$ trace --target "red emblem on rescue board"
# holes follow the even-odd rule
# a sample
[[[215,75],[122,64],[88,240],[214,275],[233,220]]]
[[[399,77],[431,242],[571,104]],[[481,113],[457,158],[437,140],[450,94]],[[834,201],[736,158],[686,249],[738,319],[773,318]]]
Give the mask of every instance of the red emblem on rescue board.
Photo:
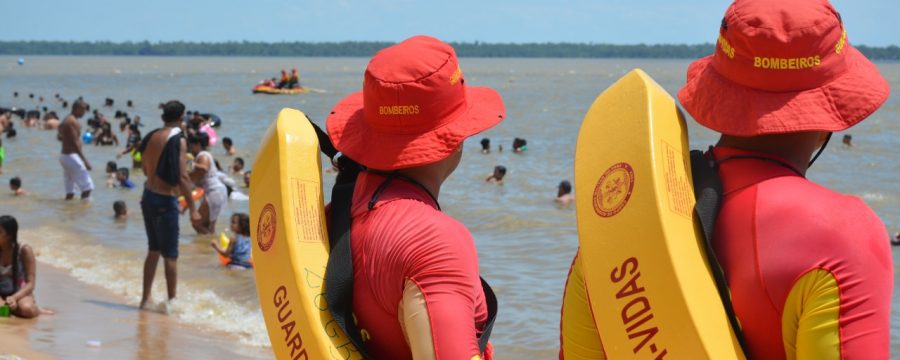
[[[274,206],[270,203],[265,206],[260,214],[257,229],[257,242],[260,249],[264,252],[269,250],[273,244],[275,239],[277,224],[276,211]]]
[[[625,206],[628,202],[632,193],[634,186],[634,173],[632,168],[628,163],[622,162],[613,165],[605,171],[596,184],[593,195],[593,207],[596,213],[602,217],[612,217],[619,213]]]

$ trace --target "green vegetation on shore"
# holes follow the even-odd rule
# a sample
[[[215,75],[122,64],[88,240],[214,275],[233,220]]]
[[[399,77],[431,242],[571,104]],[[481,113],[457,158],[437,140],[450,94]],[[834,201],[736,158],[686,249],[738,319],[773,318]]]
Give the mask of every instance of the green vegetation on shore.
[[[250,56],[371,57],[376,51],[393,44],[389,42],[288,42],[276,43],[254,42],[223,42],[219,43],[191,42],[104,42],[24,41],[0,41],[0,55],[110,55],[133,56]],[[681,44],[637,45],[588,44],[581,43],[452,43],[460,56],[469,57],[575,58],[698,58],[713,53],[713,44],[685,45]],[[900,47],[893,45],[886,47],[857,46],[859,50],[872,59],[887,60],[900,60]]]

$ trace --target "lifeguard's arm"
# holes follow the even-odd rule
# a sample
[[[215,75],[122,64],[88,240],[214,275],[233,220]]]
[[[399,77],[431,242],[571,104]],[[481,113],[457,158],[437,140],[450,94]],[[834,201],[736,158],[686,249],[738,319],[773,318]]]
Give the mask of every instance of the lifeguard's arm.
[[[597,359],[601,360],[606,359],[605,353],[595,321],[591,310],[581,262],[577,253],[570,269],[563,296],[560,326],[560,354],[559,359]]]
[[[418,360],[436,360],[437,358],[431,327],[431,323],[424,295],[417,285],[413,281],[407,280],[405,282],[402,300],[399,308],[398,315],[401,327],[412,354],[413,359]],[[480,354],[476,354],[469,360],[481,360]]]
[[[414,360],[434,360],[436,357],[432,341],[431,322],[429,318],[424,296],[415,283],[407,279],[404,285],[404,289],[402,299],[398,311],[398,316],[400,324],[407,342],[411,350],[412,355]]]
[[[840,296],[837,281],[830,272],[820,269],[815,269],[803,275],[793,286],[786,300],[782,318],[782,332],[786,359],[841,359],[841,343],[839,327]]]
[[[786,300],[782,320],[782,335],[787,359],[844,359],[861,358],[884,359],[888,358],[887,339],[888,327],[877,314],[883,311],[874,307],[880,307],[879,302],[871,298],[860,301],[847,300],[843,314],[841,310],[841,288],[833,274],[823,269],[815,269],[803,275],[794,285]],[[867,281],[876,281],[880,274],[867,274]],[[847,286],[862,286],[862,284],[848,285]]]
[[[462,261],[457,257],[449,259],[444,258],[431,274],[419,274],[417,278],[406,279],[404,296],[401,302],[404,324],[411,349],[420,349],[422,359],[452,360],[461,359],[480,359],[480,355],[475,324],[475,313],[476,289],[480,290],[480,284],[474,282],[461,271],[452,270],[463,268]],[[406,289],[406,283],[412,283],[413,289]],[[412,308],[405,308],[404,303],[410,303]],[[429,357],[429,345],[433,356]],[[420,336],[424,333],[431,336]]]

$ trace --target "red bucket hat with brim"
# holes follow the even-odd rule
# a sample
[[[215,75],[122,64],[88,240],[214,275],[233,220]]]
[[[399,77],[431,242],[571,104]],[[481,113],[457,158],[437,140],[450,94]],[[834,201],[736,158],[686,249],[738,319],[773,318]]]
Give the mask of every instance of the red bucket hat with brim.
[[[492,89],[480,87],[467,87],[454,50],[450,45],[432,37],[416,36],[377,52],[367,66],[362,91],[347,96],[334,107],[326,122],[329,137],[338,150],[366,167],[381,170],[393,170],[434,163],[446,158],[459,148],[464,139],[494,126],[505,117],[505,109],[500,95]]]
[[[677,95],[684,108],[702,125],[718,132],[735,136],[750,136],[809,131],[839,131],[849,128],[867,117],[883,104],[889,94],[889,86],[876,67],[850,44],[839,14],[826,0],[791,1],[775,0],[737,0],[728,9],[722,22],[715,53],[689,65],[686,84]]]

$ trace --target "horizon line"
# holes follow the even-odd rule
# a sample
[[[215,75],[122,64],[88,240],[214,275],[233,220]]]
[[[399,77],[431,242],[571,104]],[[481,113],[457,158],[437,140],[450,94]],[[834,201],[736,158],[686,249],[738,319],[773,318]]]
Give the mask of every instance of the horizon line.
[[[330,41],[286,40],[271,41],[251,40],[225,40],[213,41],[191,40],[127,40],[123,41],[101,40],[50,40],[22,39],[16,40],[0,39],[0,43],[5,42],[37,42],[52,43],[56,42],[67,43],[93,43],[116,44],[137,44],[141,43],[158,44],[180,43],[197,44],[223,44],[244,43],[267,44],[335,44],[358,43],[383,44],[395,44],[399,41],[375,40],[352,40]],[[694,43],[621,43],[587,42],[553,41],[535,42],[492,42],[475,40],[473,41],[445,41],[450,44],[483,45],[599,45],[622,46],[707,46],[714,45],[714,42]],[[851,44],[855,47],[863,46],[871,48],[893,48],[900,47],[900,44],[877,45]]]

